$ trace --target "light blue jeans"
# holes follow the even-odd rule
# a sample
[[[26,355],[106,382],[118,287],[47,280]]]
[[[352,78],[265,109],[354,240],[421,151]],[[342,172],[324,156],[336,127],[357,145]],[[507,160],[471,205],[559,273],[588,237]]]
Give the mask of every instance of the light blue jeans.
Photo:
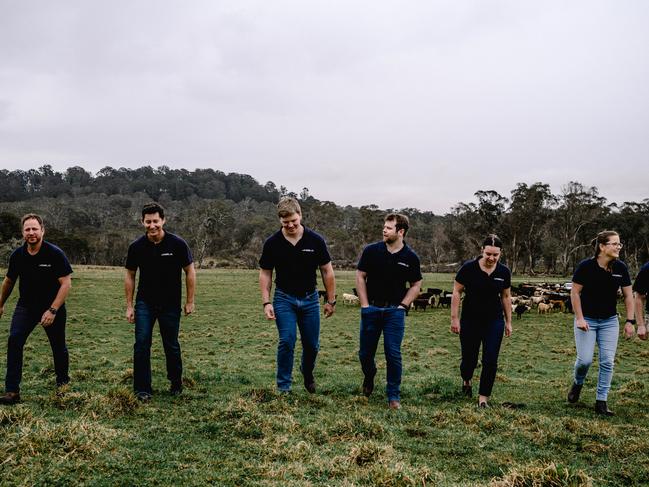
[[[590,328],[587,332],[574,326],[574,332],[577,355],[574,372],[574,382],[578,385],[582,385],[593,360],[595,344],[599,346],[599,371],[596,396],[597,400],[606,401],[611,384],[619,333],[619,324],[617,315],[603,319],[584,318]]]

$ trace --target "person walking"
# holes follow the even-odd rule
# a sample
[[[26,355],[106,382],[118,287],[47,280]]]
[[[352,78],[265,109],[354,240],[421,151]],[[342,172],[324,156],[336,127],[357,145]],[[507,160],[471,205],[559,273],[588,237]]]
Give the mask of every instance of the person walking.
[[[647,299],[647,295],[649,292],[649,262],[643,265],[636,278],[633,284],[633,290],[635,293],[635,318],[637,321],[637,334],[640,339],[646,340],[648,336],[647,331],[647,324],[645,320],[645,312],[648,304]]]
[[[460,338],[462,359],[460,365],[460,370],[463,381],[463,391],[468,397],[472,397],[472,381],[474,372],[477,365],[479,352],[482,346],[482,367],[479,386],[478,407],[487,407],[494,386],[503,334],[507,337],[512,335],[511,278],[511,272],[507,267],[499,262],[501,256],[502,242],[498,236],[492,234],[486,237],[482,244],[480,257],[469,261],[462,266],[455,277],[453,292],[451,300],[451,332],[459,334]],[[462,304],[462,313],[460,318],[461,293],[465,293],[465,298]]]
[[[181,304],[182,272],[185,273],[186,292],[184,308],[185,316],[193,314],[195,306],[194,301],[196,278],[192,255],[188,245],[182,238],[164,230],[165,218],[164,208],[155,202],[144,206],[141,213],[145,234],[130,244],[126,260],[125,287],[127,322],[135,324],[135,336],[133,366],[133,386],[136,397],[143,402],[149,401],[153,393],[152,385],[150,353],[154,323],[158,320],[166,361],[167,377],[170,382],[170,395],[180,395],[183,389],[181,348],[178,340],[180,324]],[[136,299],[134,305],[133,299],[136,275],[138,268],[140,272]]]
[[[25,243],[11,254],[7,272],[0,291],[0,318],[4,312],[4,306],[18,280],[20,296],[15,308],[10,326],[7,351],[7,369],[5,383],[5,394],[0,397],[0,404],[11,405],[20,401],[20,384],[22,376],[24,344],[38,323],[43,326],[47,335],[53,355],[57,390],[69,383],[69,356],[66,344],[65,330],[67,314],[65,304],[71,285],[71,275],[73,271],[67,258],[60,248],[44,240],[45,228],[42,217],[33,212],[22,217],[21,221],[23,238]]]
[[[373,393],[376,372],[375,355],[381,334],[383,334],[386,363],[386,392],[389,409],[400,409],[401,405],[402,358],[401,347],[405,332],[405,317],[412,301],[419,295],[422,281],[419,258],[404,240],[409,228],[409,220],[406,215],[391,213],[386,216],[384,220],[382,241],[376,242],[365,247],[358,263],[356,274],[356,287],[361,307],[359,347],[359,359],[364,377],[362,387],[363,394],[368,397]],[[410,287],[406,288],[408,282]]]
[[[291,392],[295,342],[299,328],[302,346],[301,369],[303,376],[305,389],[310,393],[316,393],[316,384],[314,372],[317,355],[319,350],[320,320],[319,294],[316,288],[316,270],[319,268],[326,292],[326,302],[324,306],[324,314],[326,319],[334,314],[336,302],[334,271],[326,243],[322,236],[307,228],[301,223],[302,217],[301,208],[297,200],[291,197],[284,197],[277,204],[277,214],[282,227],[265,241],[259,263],[260,268],[259,281],[263,312],[267,319],[275,321],[278,333],[276,385],[279,392],[286,393]],[[272,303],[270,299],[273,277],[273,270],[276,271],[276,287]]]
[[[622,244],[618,233],[614,231],[601,231],[594,240],[595,250],[594,257],[581,261],[576,268],[572,280],[571,299],[574,312],[574,333],[577,356],[574,367],[574,380],[567,397],[568,402],[574,403],[578,401],[588,371],[592,363],[595,345],[599,346],[599,371],[596,395],[595,410],[597,414],[609,416],[615,414],[608,408],[607,401],[613,374],[614,363],[618,341],[619,323],[617,312],[617,291],[622,290],[627,316],[624,328],[625,337],[630,338],[634,335],[634,302],[632,294],[630,277],[626,265],[618,258]]]

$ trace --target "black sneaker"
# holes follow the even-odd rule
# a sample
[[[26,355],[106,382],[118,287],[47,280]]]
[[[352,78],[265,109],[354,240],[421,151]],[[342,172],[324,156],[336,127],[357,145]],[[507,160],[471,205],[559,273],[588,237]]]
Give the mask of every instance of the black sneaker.
[[[304,386],[307,392],[311,393],[309,394],[314,394],[316,391],[316,385],[314,380],[313,380],[309,382],[305,381]]]
[[[152,395],[148,392],[140,391],[141,392],[136,392],[135,395],[137,400],[143,403],[147,403],[148,402],[152,399]]]
[[[469,398],[473,397],[472,396],[472,385],[470,384],[463,384],[462,387],[462,391],[463,395]]]
[[[579,399],[580,395],[583,385],[579,385],[574,383],[573,384],[568,394],[567,399],[569,403],[576,403]]]
[[[374,379],[373,377],[371,378],[365,378],[362,385],[362,392],[364,396],[369,397],[370,397],[373,391],[374,387]]]
[[[608,410],[607,401],[596,400],[595,407],[595,412],[600,415],[607,416],[614,416],[614,414],[609,408]]]
[[[183,391],[183,387],[182,383],[178,383],[180,384],[171,384],[169,392],[171,396],[177,396],[181,395]]]
[[[0,405],[12,405],[16,404],[20,402],[20,397],[19,393],[15,392],[8,392],[1,396],[0,397]]]

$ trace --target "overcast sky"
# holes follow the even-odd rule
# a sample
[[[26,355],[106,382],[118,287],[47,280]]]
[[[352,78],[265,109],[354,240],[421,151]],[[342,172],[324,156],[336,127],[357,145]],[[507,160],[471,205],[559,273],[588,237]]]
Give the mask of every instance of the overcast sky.
[[[94,173],[104,166],[137,167],[142,165],[213,169],[250,174],[262,184],[269,180],[298,193],[305,186],[319,199],[354,205],[375,203],[382,207],[413,207],[445,214],[458,201],[472,201],[475,190],[494,189],[507,197],[518,182],[548,182],[556,194],[570,179],[596,186],[610,202],[639,201],[649,196],[649,2],[644,0],[506,1],[366,0],[152,1],[0,1],[0,169],[35,168],[49,163],[58,171],[77,164]]]

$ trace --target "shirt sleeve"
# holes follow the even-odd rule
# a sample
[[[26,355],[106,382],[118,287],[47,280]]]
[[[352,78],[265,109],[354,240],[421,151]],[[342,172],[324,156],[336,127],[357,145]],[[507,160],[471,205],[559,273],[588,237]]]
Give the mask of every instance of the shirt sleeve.
[[[633,290],[638,293],[645,295],[648,293],[649,287],[649,265],[645,265],[640,271],[637,276],[633,285]]]
[[[55,253],[57,257],[55,263],[55,274],[57,278],[67,276],[73,273],[72,268],[64,252],[59,250]]]
[[[126,268],[133,271],[136,271],[139,265],[138,264],[137,252],[134,244],[131,244],[128,249],[126,262],[125,265]]]
[[[623,263],[620,262],[622,268],[621,270],[622,278],[621,287],[626,287],[631,286],[631,281],[630,274],[629,274],[627,266]]]
[[[259,268],[266,270],[273,270],[275,267],[275,260],[273,257],[273,255],[270,242],[272,237],[269,237],[264,243],[261,256],[259,260]]]
[[[327,264],[332,260],[326,244],[326,241],[324,239],[320,239],[319,266],[321,266]]]
[[[193,256],[190,249],[188,244],[183,240],[181,239],[180,241],[182,245],[180,250],[182,251],[181,255],[182,255],[181,265],[183,268],[193,263]]]
[[[511,288],[511,271],[507,268],[505,268],[505,278],[504,282],[503,289],[507,289]]]
[[[574,272],[572,279],[573,282],[579,284],[583,286],[587,280],[587,275],[586,264],[590,261],[586,260],[579,263]]]
[[[466,286],[468,278],[468,265],[469,264],[465,263],[456,274],[455,281],[465,286]]]
[[[362,253],[358,263],[357,265],[357,269],[363,272],[368,272],[369,270],[371,257],[370,256],[369,246],[365,247]]]
[[[8,268],[6,275],[11,281],[15,282],[17,279],[19,274],[18,255],[18,251],[14,251],[11,255],[9,259],[9,263]]]
[[[418,256],[414,255],[411,269],[409,278],[409,282],[412,283],[419,281],[423,279],[421,272],[420,260],[419,260]]]

